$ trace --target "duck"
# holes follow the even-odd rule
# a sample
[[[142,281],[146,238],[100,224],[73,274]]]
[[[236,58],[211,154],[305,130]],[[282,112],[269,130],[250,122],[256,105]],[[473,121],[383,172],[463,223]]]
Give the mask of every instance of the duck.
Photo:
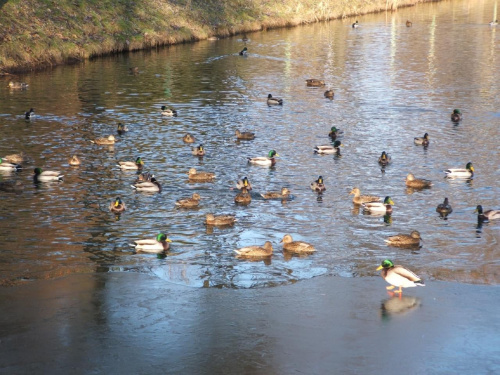
[[[117,165],[119,167],[123,170],[142,170],[144,166],[144,162],[143,162],[141,157],[137,157],[135,161],[134,162],[130,161],[119,161]]]
[[[323,145],[315,146],[314,153],[321,154],[334,154],[337,156],[341,156],[340,151],[340,146],[342,146],[341,142],[337,140],[332,144],[334,145]]]
[[[289,189],[283,186],[280,192],[269,192],[260,194],[263,198],[267,200],[270,199],[288,199],[291,193]]]
[[[117,128],[117,133],[120,135],[122,135],[129,131],[129,130],[124,124],[120,123],[118,123]]]
[[[60,181],[63,179],[63,175],[60,174],[60,172],[52,171],[44,171],[40,168],[38,167],[34,169],[34,173],[33,178],[35,182],[43,182],[56,181]]]
[[[379,158],[378,159],[378,163],[383,166],[387,166],[391,161],[391,156],[384,151],[383,151]]]
[[[199,194],[198,193],[194,193],[193,195],[192,193],[192,197],[182,198],[176,201],[175,205],[179,207],[188,208],[190,208],[197,207],[201,198]]]
[[[392,200],[389,196],[386,196],[383,202],[379,202],[375,201],[362,203],[361,205],[364,211],[371,213],[382,213],[391,214],[393,210],[392,206],[396,204]]]
[[[359,24],[357,20],[356,21],[356,22],[352,24],[352,28],[356,28],[359,27]]]
[[[360,189],[356,187],[354,187],[349,194],[350,195],[354,195],[353,199],[353,203],[356,204],[368,203],[373,202],[377,202],[381,201],[381,198],[376,196],[362,195],[361,196]]]
[[[314,191],[318,192],[322,192],[326,190],[326,188],[324,184],[324,181],[322,176],[319,176],[317,180],[313,181],[310,185],[311,189]]]
[[[460,109],[454,109],[451,115],[451,121],[456,122],[457,122],[461,121],[463,117],[461,112]]]
[[[480,221],[491,220],[500,219],[500,210],[489,210],[483,211],[483,209],[481,205],[477,205],[476,210],[473,212],[478,213],[478,220]]]
[[[1,158],[0,159],[0,170],[7,171],[16,171],[23,168],[18,164],[13,164],[5,161]]]
[[[241,132],[238,130],[236,130],[235,133],[237,139],[240,140],[253,140],[255,137],[255,133],[251,132]]]
[[[169,117],[177,117],[178,114],[176,110],[169,108],[167,108],[164,104],[161,108],[161,115]]]
[[[300,254],[307,253],[311,253],[316,251],[316,250],[312,244],[306,242],[300,241],[293,241],[292,235],[288,234],[287,233],[279,243],[283,243],[283,249],[286,251]]]
[[[248,51],[247,47],[244,47],[239,53],[240,56],[247,56],[248,52]]]
[[[250,201],[252,200],[251,195],[246,188],[243,188],[241,192],[236,195],[234,201],[239,204],[246,205],[252,202]]]
[[[428,146],[429,144],[429,137],[428,133],[425,133],[423,137],[415,137],[414,140],[414,144],[419,145]]]
[[[200,144],[198,147],[192,148],[192,155],[196,156],[201,157],[205,155],[205,148],[204,150],[203,145]]]
[[[183,136],[183,141],[186,143],[194,143],[195,141],[195,137],[189,133],[188,133]]]
[[[188,173],[189,179],[189,180],[194,181],[210,181],[214,179],[215,178],[215,174],[214,173],[206,172],[197,172],[196,168],[191,168]]]
[[[30,108],[30,110],[26,112],[25,113],[25,119],[28,120],[32,118],[35,114],[34,109],[32,108]]]
[[[306,81],[306,85],[310,87],[321,87],[325,86],[325,82],[323,80],[315,79],[307,79]]]
[[[489,24],[490,26],[494,26],[498,25],[498,20],[496,20],[489,22]]]
[[[115,137],[112,135],[107,136],[109,137],[105,137],[94,139],[96,140],[92,140],[89,142],[99,145],[111,145],[115,144]]]
[[[166,234],[160,232],[155,239],[136,240],[131,246],[134,246],[136,252],[142,252],[158,254],[169,250],[171,241]]]
[[[269,257],[272,255],[273,251],[272,245],[270,241],[266,241],[263,246],[250,246],[241,248],[234,251],[238,257],[245,258],[252,258]]]
[[[27,155],[22,152],[21,153],[15,154],[11,154],[6,156],[2,158],[4,160],[3,161],[15,164],[21,164],[25,162],[29,162],[31,160],[30,159]]]
[[[8,192],[21,193],[24,189],[24,185],[19,181],[1,181],[0,184],[0,191]]]
[[[406,26],[409,27],[413,26],[412,25],[412,22],[408,20],[406,22]]]
[[[152,178],[155,177],[154,174],[152,174],[148,172],[144,172],[139,174],[135,182],[135,183],[142,182],[151,181]]]
[[[155,177],[152,177],[150,181],[137,182],[131,187],[140,192],[161,192],[162,188],[161,184],[157,181]]]
[[[247,158],[249,163],[256,165],[265,166],[274,166],[276,163],[275,157],[279,157],[279,154],[274,150],[270,150],[267,157],[255,157]]]
[[[467,162],[465,169],[450,169],[444,170],[444,172],[448,178],[464,178],[469,179],[473,177],[474,175],[474,168],[471,162]]]
[[[416,246],[420,245],[420,243],[421,237],[419,232],[415,230],[408,235],[409,234],[399,234],[392,236],[388,237],[388,239],[384,240],[388,245],[395,246],[403,247],[408,246]]]
[[[450,205],[447,197],[446,197],[443,202],[437,206],[436,211],[437,212],[443,215],[447,215],[451,213],[453,211],[451,205]]]
[[[133,74],[134,75],[139,73],[139,67],[130,67],[129,70],[130,74]]]
[[[267,104],[270,105],[283,105],[283,99],[274,97],[273,98],[272,94],[268,94],[267,100]]]
[[[111,202],[109,206],[109,210],[114,213],[120,213],[126,210],[126,206],[124,202],[122,201],[120,197],[118,197],[113,201]]]
[[[332,127],[331,127],[330,131],[328,134],[329,137],[334,141],[338,138],[342,136],[343,136],[343,131],[339,129],[334,126]]]
[[[247,177],[243,177],[242,179],[238,180],[236,184],[236,188],[239,190],[243,190],[244,189],[250,191],[248,190],[252,190],[252,186]]]
[[[386,258],[376,270],[382,270],[381,275],[384,280],[392,286],[385,287],[387,290],[391,290],[395,287],[399,287],[399,290],[394,292],[397,293],[402,294],[402,288],[421,286],[425,286],[424,281],[418,276],[414,273],[408,269],[400,265],[396,265],[390,260]]]
[[[205,224],[207,225],[220,226],[225,226],[234,225],[234,224],[237,220],[234,215],[216,215],[209,213],[207,214],[206,215]]]
[[[414,175],[410,173],[411,174],[408,174],[405,180],[406,182],[406,186],[411,188],[420,189],[425,188],[429,188],[432,186],[432,182],[430,180],[424,179],[416,179]]]
[[[68,161],[69,165],[76,166],[80,165],[81,163],[80,159],[76,156],[78,155],[73,155]]]
[[[331,89],[324,91],[324,97],[326,98],[333,99],[334,97],[334,91]]]
[[[29,85],[29,84],[22,82],[18,82],[10,81],[8,85],[9,88],[14,89],[26,89]]]

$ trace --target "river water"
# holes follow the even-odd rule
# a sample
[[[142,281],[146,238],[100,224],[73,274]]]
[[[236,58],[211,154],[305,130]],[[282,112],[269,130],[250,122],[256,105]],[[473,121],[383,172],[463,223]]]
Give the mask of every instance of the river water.
[[[354,18],[249,34],[246,42],[240,36],[95,59],[83,63],[16,77],[30,85],[27,90],[10,90],[7,77],[0,85],[0,157],[22,151],[34,159],[17,173],[0,173],[1,181],[18,180],[25,186],[21,194],[0,192],[0,280],[4,285],[27,279],[53,278],[72,273],[101,272],[138,272],[151,274],[170,282],[197,287],[253,288],[287,284],[321,275],[359,276],[376,275],[375,269],[385,257],[408,266],[424,278],[494,285],[500,283],[500,221],[478,225],[475,207],[500,209],[499,96],[499,29],[487,24],[497,16],[497,0],[432,3],[358,18],[361,27],[352,29]],[[145,161],[145,170],[154,173],[164,188],[160,194],[140,194],[131,188],[136,173],[119,171],[116,162],[140,157]],[[391,196],[395,203],[392,217],[364,215],[348,194],[357,185],[365,195]],[[173,240],[167,257],[134,253],[130,244],[134,239],[153,238],[162,230]],[[260,245],[270,240],[275,250],[271,260],[252,262],[235,258],[233,250],[243,246]],[[313,146],[330,143],[327,135],[331,125],[344,130],[342,157],[314,155]],[[302,257],[284,255],[279,242],[285,233],[315,245],[317,253]],[[419,249],[393,248],[383,242],[387,236],[419,230],[424,241]],[[247,206],[234,205],[235,181],[246,175],[253,186],[253,201]],[[235,214],[238,222],[231,228],[206,228],[203,217],[209,212]],[[64,173],[64,182],[33,185],[33,167]],[[446,180],[443,169],[462,168],[471,160],[476,170],[473,180]],[[280,154],[275,168],[247,165],[247,157],[266,155],[273,148]],[[408,191],[403,180],[408,173],[434,181],[431,189]],[[287,202],[259,200],[259,193],[280,189],[285,185],[294,196]],[[188,183],[186,174],[191,167],[218,175],[213,183]],[[202,196],[199,209],[176,209],[173,202],[196,191]],[[208,152],[202,160],[191,155],[191,147],[181,139],[189,131]],[[324,88],[305,87],[307,78],[321,78],[336,92],[334,101],[323,98]],[[108,211],[108,204],[119,195],[127,205],[128,210],[118,217]],[[454,210],[445,221],[434,209],[447,196]],[[114,146],[97,146],[89,140],[115,133],[118,139]],[[308,187],[321,174],[328,190],[320,197]],[[234,135],[236,129],[256,132],[256,140],[237,142]],[[392,162],[383,172],[376,161],[383,150],[392,155]],[[414,146],[413,137],[430,134],[430,147]],[[449,120],[453,108],[461,108],[465,119],[456,125]],[[177,109],[178,117],[167,118],[159,113],[162,104]],[[284,106],[268,106],[265,100],[269,93],[284,99]],[[76,153],[83,160],[79,167],[70,167],[67,158]],[[117,122],[125,123],[131,131],[119,137],[116,133]],[[23,113],[32,107],[37,115],[26,121]],[[246,45],[250,53],[245,58],[237,54]],[[130,74],[129,67],[139,67],[139,74]],[[413,27],[404,26],[407,19],[413,21]]]

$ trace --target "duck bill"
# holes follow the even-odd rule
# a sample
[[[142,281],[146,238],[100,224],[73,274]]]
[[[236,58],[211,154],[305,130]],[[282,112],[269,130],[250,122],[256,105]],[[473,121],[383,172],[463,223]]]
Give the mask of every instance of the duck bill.
[[[168,238],[167,237],[166,242],[172,242],[172,240]]]
[[[380,270],[384,267],[382,265],[380,266],[375,270],[378,271]]]

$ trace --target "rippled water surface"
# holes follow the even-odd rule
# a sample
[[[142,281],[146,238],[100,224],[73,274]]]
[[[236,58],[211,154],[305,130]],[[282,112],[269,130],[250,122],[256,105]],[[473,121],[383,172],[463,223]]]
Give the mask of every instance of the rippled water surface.
[[[29,84],[28,90],[9,90],[6,77],[0,85],[0,156],[25,151],[34,161],[18,173],[0,175],[1,181],[20,180],[25,188],[21,194],[0,192],[0,278],[4,284],[27,278],[50,278],[76,272],[134,271],[150,273],[169,281],[193,286],[246,288],[284,284],[325,274],[349,276],[373,275],[381,260],[388,257],[417,271],[424,278],[493,284],[500,283],[500,221],[478,225],[475,206],[500,209],[499,96],[499,30],[487,24],[496,16],[496,0],[480,2],[460,1],[425,4],[391,13],[358,17],[362,27],[351,29],[352,19],[249,34],[247,58],[237,55],[244,45],[240,37],[175,46],[153,51],[124,54],[18,77]],[[163,186],[163,193],[150,195],[132,191],[135,172],[121,172],[116,166],[118,160],[134,160],[138,155]],[[391,196],[395,203],[392,217],[363,215],[348,194],[355,185],[365,194]],[[173,241],[168,257],[134,253],[129,244],[136,239],[153,237],[164,230]],[[271,240],[275,251],[270,261],[244,261],[234,257],[233,249],[263,243]],[[303,257],[283,255],[279,242],[285,233],[316,245],[317,253]],[[344,130],[342,157],[314,155],[313,146],[330,142],[327,135],[331,125]],[[424,240],[421,249],[402,249],[385,246],[384,238],[397,233],[407,233],[418,229]],[[248,207],[234,205],[234,183],[246,175],[253,185],[253,200]],[[235,214],[238,220],[233,228],[209,228],[202,223],[208,212]],[[34,186],[31,178],[34,166],[62,172],[65,181]],[[443,168],[463,168],[468,161],[473,161],[477,173],[472,181],[445,180]],[[118,121],[126,124],[131,131],[119,137],[115,146],[96,146],[89,140],[115,133]],[[275,168],[247,165],[247,157],[265,155],[273,148],[281,155]],[[408,191],[403,180],[408,173],[434,181],[431,190]],[[292,191],[293,199],[285,202],[259,200],[259,193],[279,189],[284,185]],[[214,183],[188,183],[187,172],[192,167],[218,175]],[[175,209],[174,201],[197,191],[202,197],[199,209]],[[191,155],[191,147],[181,140],[190,131],[208,151],[202,160]],[[322,78],[336,91],[333,102],[323,97],[324,88],[307,88],[306,78]],[[120,195],[129,209],[118,217],[108,211],[109,202]],[[445,221],[434,209],[447,196],[454,210]],[[321,174],[328,189],[321,197],[309,189],[309,184]],[[236,142],[235,129],[254,131],[257,135],[254,141]],[[394,162],[382,172],[376,160],[383,150],[390,153]],[[413,138],[428,132],[432,140],[428,148],[413,145]],[[284,98],[284,106],[268,107],[265,99],[269,93]],[[167,119],[159,113],[162,104],[175,108],[180,116]],[[461,108],[465,119],[457,125],[449,121],[452,109]],[[82,158],[82,166],[70,167],[67,160],[74,152]],[[27,122],[22,114],[32,106],[37,116]],[[137,75],[128,73],[132,66],[140,67]],[[413,21],[413,27],[405,27],[407,18]]]

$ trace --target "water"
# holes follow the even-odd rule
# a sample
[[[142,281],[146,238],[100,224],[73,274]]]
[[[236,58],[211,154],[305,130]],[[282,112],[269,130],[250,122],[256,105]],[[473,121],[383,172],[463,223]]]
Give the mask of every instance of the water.
[[[285,284],[329,273],[349,277],[374,275],[379,262],[387,257],[416,271],[422,278],[489,284],[500,283],[499,221],[478,226],[474,210],[478,203],[487,209],[500,209],[498,129],[500,123],[498,29],[487,25],[496,16],[497,1],[460,1],[421,5],[391,13],[358,17],[362,27],[351,29],[352,19],[249,34],[249,57],[237,55],[244,45],[240,37],[168,47],[160,50],[117,55],[18,77],[31,86],[26,90],[9,90],[6,78],[0,86],[0,156],[24,151],[35,161],[16,174],[0,174],[1,181],[19,180],[26,186],[22,194],[0,193],[0,278],[5,285],[26,278],[51,278],[70,273],[121,271],[150,273],[171,282],[198,287],[249,288]],[[141,155],[148,171],[154,173],[165,188],[161,194],[143,194],[132,191],[135,173],[119,171],[117,161],[134,159]],[[391,196],[396,205],[390,222],[380,216],[365,215],[354,206],[348,192],[357,185],[367,195]],[[135,239],[152,238],[164,230],[174,242],[167,258],[135,253],[129,244]],[[269,239],[275,250],[272,260],[253,262],[235,259],[233,249],[263,243]],[[290,257],[282,253],[279,242],[285,233],[316,245],[317,253],[304,257]],[[313,155],[314,145],[327,144],[331,125],[344,130],[342,158]],[[407,233],[418,229],[424,240],[422,248],[412,250],[387,247],[383,239],[397,233]],[[248,207],[235,206],[233,185],[246,175],[254,186],[253,201]],[[233,228],[208,228],[202,223],[208,212],[236,214],[238,221]],[[473,161],[477,175],[471,182],[445,180],[443,168],[463,168],[468,161]],[[34,186],[31,177],[34,166],[61,171],[65,181]],[[131,129],[113,147],[92,145],[89,140],[115,133],[118,121]],[[266,155],[273,148],[281,155],[275,169],[247,165],[246,157]],[[434,181],[432,189],[409,192],[402,181],[408,173]],[[208,151],[204,159],[193,157],[181,138],[190,131]],[[282,185],[292,190],[293,199],[285,202],[260,200],[257,193],[281,189]],[[186,173],[191,167],[218,174],[214,183],[188,183]],[[200,209],[175,209],[174,201],[195,192],[202,196]],[[336,92],[333,102],[323,97],[324,88],[307,88],[306,78],[321,78]],[[108,204],[119,195],[129,207],[119,218],[107,211]],[[434,209],[447,196],[454,210],[447,220],[441,219]],[[323,175],[327,189],[319,200],[308,184]],[[382,173],[376,159],[384,149],[392,155],[393,163]],[[254,141],[235,142],[235,129],[257,132]],[[413,144],[413,137],[429,133],[432,141],[427,149]],[[159,113],[162,104],[176,108],[180,116],[166,119]],[[284,99],[283,107],[267,107],[266,98],[269,93]],[[456,126],[449,120],[452,109],[461,108],[465,119]],[[66,161],[74,152],[82,158],[82,166],[70,167]],[[22,114],[32,106],[37,116],[28,122]],[[132,76],[128,68],[138,66],[140,73]],[[404,25],[408,18],[414,23],[410,29]]]

